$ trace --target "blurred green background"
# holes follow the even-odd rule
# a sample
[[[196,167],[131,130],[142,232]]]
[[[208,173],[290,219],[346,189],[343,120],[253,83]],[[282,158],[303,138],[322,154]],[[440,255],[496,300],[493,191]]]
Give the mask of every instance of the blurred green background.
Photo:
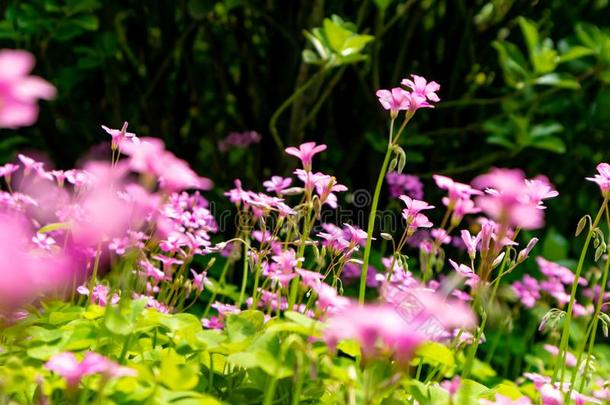
[[[150,0],[4,0],[0,6],[0,48],[25,48],[37,56],[36,72],[56,85],[60,96],[53,102],[43,102],[39,121],[33,128],[0,131],[0,159],[11,160],[16,150],[43,149],[61,168],[69,167],[94,146],[109,140],[99,124],[119,128],[125,119],[137,135],[162,137],[170,149],[218,184],[218,195],[240,176],[249,188],[273,174],[289,174],[296,162],[281,155],[279,147],[311,140],[328,144],[330,150],[317,160],[319,168],[333,174],[352,189],[372,189],[385,148],[388,115],[376,101],[376,89],[394,87],[411,72],[441,83],[441,102],[436,109],[419,112],[403,138],[408,160],[405,172],[423,176],[430,201],[438,202],[429,175],[442,172],[465,182],[492,166],[521,167],[530,175],[545,173],[561,192],[560,198],[549,203],[548,217],[554,254],[564,259],[569,252],[561,235],[571,235],[578,218],[598,205],[598,189],[583,180],[594,172],[595,163],[610,160],[610,9],[607,1],[433,0],[296,1],[276,0]],[[219,152],[217,145],[231,131],[257,130],[262,136],[261,144]]]

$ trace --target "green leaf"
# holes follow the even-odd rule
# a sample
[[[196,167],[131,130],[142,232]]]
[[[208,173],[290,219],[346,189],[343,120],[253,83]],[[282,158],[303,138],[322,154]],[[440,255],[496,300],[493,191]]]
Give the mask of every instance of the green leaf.
[[[132,324],[128,321],[126,317],[122,315],[118,307],[107,306],[105,315],[104,320],[104,325],[108,331],[116,335],[125,336],[129,335],[133,330]]]
[[[580,89],[580,83],[571,76],[567,74],[550,73],[539,77],[534,80],[534,84],[551,86],[566,89],[571,89],[575,90]]]
[[[257,330],[257,326],[247,318],[232,314],[227,317],[226,324],[226,329],[230,342],[240,342],[252,337],[256,334]]]
[[[61,222],[57,223],[54,223],[48,224],[40,228],[37,232],[40,233],[47,233],[52,232],[58,230],[68,230],[71,228],[69,223]]]
[[[545,137],[553,134],[560,133],[565,129],[560,123],[556,122],[547,122],[541,124],[535,125],[531,128],[530,133],[530,137],[532,138]]]
[[[540,40],[538,30],[534,22],[523,17],[519,17],[518,22],[522,31],[531,60],[536,54],[538,50]]]
[[[445,346],[437,342],[426,342],[416,350],[416,360],[421,359],[422,362],[426,364],[437,365],[442,365],[448,368],[454,367],[455,363],[453,353]]]
[[[449,396],[447,392],[438,385],[427,385],[415,379],[410,379],[405,386],[412,396],[418,401],[420,405],[428,405],[447,404],[449,401]]]
[[[370,42],[375,38],[370,35],[354,35],[348,38],[347,38],[342,47],[340,54],[343,56],[347,56],[357,54]]]
[[[458,391],[456,401],[454,401],[458,404],[475,404],[479,403],[479,399],[481,395],[489,391],[487,387],[475,381],[468,379],[462,379],[460,383],[460,387]]]
[[[562,154],[566,152],[566,147],[564,142],[559,138],[550,136],[550,137],[539,138],[537,139],[533,139],[530,146],[535,148],[545,150],[559,154]]]
[[[544,240],[542,246],[542,251],[541,255],[548,260],[553,261],[557,261],[567,259],[570,244],[568,240],[559,232],[555,228],[550,228],[545,235]]]
[[[577,59],[594,54],[593,50],[589,48],[581,46],[573,46],[559,56],[559,63],[562,63]]]
[[[516,88],[521,88],[523,84],[531,75],[525,59],[518,47],[509,42],[494,41],[492,45],[497,51],[499,60],[503,73],[504,78],[507,84]]]
[[[62,337],[63,333],[60,329],[46,329],[42,327],[38,326],[31,326],[26,330],[26,334],[27,334],[31,337],[31,341],[38,341],[48,343],[59,339]]]
[[[357,341],[353,340],[343,340],[337,345],[337,349],[352,357],[356,357],[360,356],[361,353],[360,346]]]
[[[160,383],[173,390],[189,390],[195,388],[199,381],[199,365],[195,363],[187,364],[185,358],[177,354],[172,348],[163,350],[161,357],[161,364],[159,376],[160,378]]]
[[[353,35],[352,32],[344,28],[330,19],[326,18],[323,22],[323,29],[327,39],[330,46],[335,52],[340,53],[344,49],[344,45],[349,37]]]
[[[500,394],[513,400],[516,400],[523,397],[524,395],[519,389],[519,387],[514,383],[510,381],[504,381],[493,388],[493,393],[490,392],[490,399],[494,399],[496,393]]]

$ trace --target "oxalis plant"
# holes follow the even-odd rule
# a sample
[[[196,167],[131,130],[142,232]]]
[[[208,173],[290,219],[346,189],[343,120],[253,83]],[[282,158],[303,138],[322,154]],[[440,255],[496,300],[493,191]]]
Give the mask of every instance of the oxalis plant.
[[[262,183],[266,193],[246,189],[240,180],[224,194],[236,209],[218,213],[206,193],[214,187],[212,181],[195,173],[187,163],[168,151],[159,139],[139,136],[125,123],[118,129],[102,126],[99,134],[111,136],[106,160],[90,160],[77,169],[60,170],[24,154],[0,167],[3,188],[0,194],[0,396],[2,403],[72,404],[97,403],[295,404],[304,403],[357,404],[601,404],[610,402],[608,347],[599,341],[607,339],[609,294],[607,290],[610,261],[606,241],[610,217],[610,164],[600,163],[593,178],[603,193],[599,213],[582,217],[575,234],[585,239],[574,269],[533,254],[538,239],[533,234],[544,226],[545,202],[559,195],[544,175],[528,179],[520,169],[493,169],[466,184],[438,174],[432,178],[442,193],[443,214],[411,188],[400,189],[406,158],[400,142],[417,111],[439,102],[439,84],[414,75],[396,88],[376,92],[382,107],[390,112],[388,145],[372,200],[367,232],[350,223],[338,224],[323,222],[323,211],[338,209],[340,194],[348,190],[332,175],[314,171],[314,157],[327,148],[310,141],[284,151],[301,164],[289,177],[273,176]],[[12,129],[36,123],[38,99],[53,98],[55,87],[41,78],[29,76],[34,58],[25,51],[1,50],[0,61],[0,127]],[[391,195],[402,207],[400,228],[377,234],[375,220],[385,179],[392,179]],[[391,246],[390,255],[371,261],[373,241]]]

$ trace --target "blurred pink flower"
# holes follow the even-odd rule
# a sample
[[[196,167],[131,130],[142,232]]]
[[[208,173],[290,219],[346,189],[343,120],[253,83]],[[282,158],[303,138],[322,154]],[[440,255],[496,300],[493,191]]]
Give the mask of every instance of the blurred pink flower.
[[[37,76],[28,76],[35,63],[33,55],[23,50],[16,50],[2,49],[0,53],[0,128],[15,128],[34,124],[38,116],[38,107],[36,103],[38,99],[53,99],[56,94],[56,89],[48,82]]]
[[[54,356],[45,364],[46,368],[62,376],[66,381],[68,388],[72,389],[76,388],[82,378],[88,375],[97,374],[102,374],[107,378],[112,378],[126,376],[136,376],[135,370],[121,366],[115,362],[95,352],[87,352],[82,361],[79,362],[73,352],[64,352]]]
[[[516,296],[526,308],[533,308],[537,301],[540,297],[540,285],[536,279],[526,274],[521,281],[515,281],[512,285],[512,289]]]
[[[421,200],[424,196],[423,190],[424,186],[417,176],[406,174],[400,174],[395,171],[387,173],[386,178],[386,182],[388,186],[389,192],[391,198],[396,198],[402,195],[407,195],[412,198]]]
[[[528,187],[522,171],[517,169],[492,169],[489,173],[479,176],[472,181],[474,185],[486,191],[486,195],[478,197],[476,201],[477,206],[493,219],[502,224],[529,230],[543,227],[543,212],[539,208],[540,201],[533,201],[530,196]]]
[[[576,366],[577,362],[577,360],[574,354],[570,352],[566,352],[565,355],[565,360],[566,366],[571,367],[572,367]],[[543,348],[554,357],[557,357],[559,353],[559,348],[556,346],[548,344],[543,344]]]
[[[408,363],[418,346],[427,339],[421,332],[411,330],[392,305],[382,304],[361,306],[356,304],[352,304],[334,313],[327,321],[324,337],[329,346],[334,349],[341,340],[350,339],[356,340],[359,344],[364,358],[370,358],[383,355],[383,353],[389,353],[398,361],[404,364]]]
[[[260,142],[262,138],[258,132],[254,131],[247,131],[245,132],[233,132],[229,133],[227,137],[222,140],[218,141],[218,148],[221,152],[225,152],[232,148],[239,148],[246,149],[249,145]]]
[[[594,177],[587,177],[586,180],[592,181],[598,184],[602,193],[603,197],[610,199],[610,163],[600,163],[597,166],[598,175],[597,173]]]
[[[7,312],[29,303],[43,295],[58,291],[73,279],[74,265],[72,258],[61,252],[56,253],[48,250],[37,249],[32,242],[33,237],[26,220],[22,220],[14,214],[8,215],[0,212],[0,312]]]
[[[119,145],[121,152],[129,156],[129,165],[130,169],[136,172],[157,177],[161,188],[165,191],[169,192],[178,191],[185,189],[195,189],[208,190],[212,188],[213,184],[211,180],[207,178],[198,176],[190,167],[186,162],[178,158],[172,153],[166,150],[163,142],[156,138],[141,138],[139,143],[123,143]]]
[[[207,278],[207,272],[197,273],[192,269],[191,268],[191,273],[193,276],[193,284],[198,292],[201,293],[204,289],[204,287],[211,287],[212,285],[211,281]]]
[[[429,82],[424,78],[417,75],[411,74],[412,80],[407,79],[403,79],[401,82],[402,85],[411,89],[413,93],[419,96],[429,100],[433,102],[439,102],[440,100],[436,93],[440,89],[440,85],[434,81]]]
[[[101,126],[112,138],[111,146],[113,150],[118,148],[124,141],[126,139],[131,139],[132,143],[139,144],[140,142],[139,138],[133,133],[127,132],[128,122],[125,122],[120,130],[115,129],[111,129],[106,126],[102,125]]]
[[[318,145],[314,142],[308,142],[301,144],[298,148],[294,147],[289,147],[284,150],[289,155],[295,156],[301,160],[304,169],[311,172],[312,160],[314,155],[327,149],[327,146],[323,144]]]

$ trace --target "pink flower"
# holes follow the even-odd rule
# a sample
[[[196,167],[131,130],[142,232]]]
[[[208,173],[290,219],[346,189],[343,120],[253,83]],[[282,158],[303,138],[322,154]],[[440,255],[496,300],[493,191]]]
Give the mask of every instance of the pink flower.
[[[267,192],[274,192],[277,194],[281,194],[284,190],[290,186],[292,182],[292,178],[284,178],[280,176],[272,176],[270,180],[263,182],[263,186],[266,188]]]
[[[525,180],[526,187],[527,193],[529,197],[532,204],[536,204],[538,208],[543,209],[547,208],[543,205],[542,201],[546,199],[557,197],[560,194],[555,190],[553,189],[552,185],[548,179],[544,176],[537,176],[536,178],[529,180]]]
[[[534,237],[528,243],[525,248],[520,251],[519,252],[517,258],[517,263],[521,263],[526,260],[529,256],[530,253],[537,243],[538,243],[539,239]]]
[[[94,286],[91,295],[91,302],[100,306],[104,307],[109,304],[114,305],[118,303],[120,299],[119,295],[115,293],[109,296],[110,288],[102,284],[97,284],[99,285]],[[77,288],[77,292],[82,295],[88,296],[90,292],[87,286],[80,286]]]
[[[480,233],[475,237],[472,236],[468,230],[461,230],[461,238],[465,245],[469,256],[471,260],[474,260],[479,242],[480,242],[480,238],[481,234]]]
[[[207,272],[197,273],[192,269],[190,270],[193,276],[193,284],[198,292],[201,293],[203,290],[205,285],[206,286],[210,287],[213,285],[207,277]]]
[[[540,299],[540,286],[537,280],[529,275],[525,275],[521,281],[517,281],[512,284],[513,291],[517,297],[522,303],[526,308],[533,308],[538,299]]]
[[[207,178],[198,176],[190,167],[186,162],[178,158],[172,153],[166,150],[163,142],[156,138],[141,138],[140,143],[128,143],[124,142],[119,145],[121,152],[129,156],[129,166],[131,170],[139,173],[151,175],[158,178],[160,187],[165,191],[172,192],[190,188],[193,189],[208,190],[212,188],[213,184],[211,180]]]
[[[411,102],[410,93],[403,89],[399,87],[395,87],[390,90],[381,89],[375,93],[384,109],[390,110],[392,118],[395,118],[400,110],[407,110],[411,107]]]
[[[455,395],[458,391],[461,385],[461,379],[459,376],[455,376],[453,379],[449,380],[445,380],[440,383],[440,386],[446,390],[449,394],[451,396]]]
[[[226,138],[218,142],[218,148],[221,152],[225,152],[233,148],[238,148],[245,149],[251,144],[260,142],[262,138],[260,134],[255,131],[247,131],[242,133],[236,132],[230,132]]]
[[[327,149],[327,146],[323,144],[318,145],[314,142],[308,142],[301,144],[298,148],[294,147],[289,147],[284,150],[289,155],[295,156],[300,159],[305,170],[310,171],[312,164],[312,159],[314,155]]]
[[[435,207],[428,204],[427,202],[410,198],[409,196],[403,195],[399,197],[405,204],[406,208],[405,210],[411,215],[417,215],[420,211],[434,209]]]
[[[467,279],[468,279],[467,284],[472,286],[476,285],[479,281],[479,276],[475,274],[474,270],[470,267],[463,264],[458,264],[449,258],[449,262],[456,272]]]
[[[112,144],[111,146],[113,150],[118,148],[123,142],[126,138],[131,139],[133,143],[137,144],[141,143],[139,139],[134,133],[127,132],[128,122],[125,122],[120,130],[115,129],[111,129],[101,124],[102,129],[104,129],[112,138]]]
[[[386,177],[386,182],[388,186],[390,197],[395,198],[399,197],[401,195],[407,195],[412,198],[418,199],[422,199],[424,195],[423,190],[423,185],[417,176],[405,174],[400,174],[394,171],[387,174]]]
[[[470,329],[476,325],[476,318],[470,306],[458,300],[447,297],[430,289],[413,287],[405,290],[390,286],[386,286],[382,291],[382,295],[389,304],[393,305],[411,330],[424,331],[430,339],[436,339],[446,336],[446,332],[455,328]]]
[[[126,376],[135,376],[135,370],[118,365],[117,363],[95,352],[87,352],[80,363],[74,354],[70,352],[65,352],[53,356],[45,365],[46,368],[60,375],[65,379],[69,389],[74,389],[83,377],[94,374],[102,374],[107,378],[112,378]]]
[[[414,94],[429,100],[433,102],[439,102],[440,98],[436,94],[437,91],[440,90],[440,85],[434,81],[428,82],[427,83],[426,79],[420,76],[412,74],[411,76],[413,80],[405,79],[401,80],[401,85],[410,88]]]
[[[35,63],[34,57],[26,51],[5,49],[0,51],[0,128],[14,128],[33,125],[38,116],[38,107],[36,103],[37,99],[51,99],[55,97],[57,91],[51,84],[39,77],[28,75]]]
[[[487,174],[482,175],[474,179],[473,184],[478,187],[486,189],[486,195],[478,197],[476,202],[478,207],[493,219],[503,224],[525,229],[536,229],[543,226],[543,214],[539,207],[540,201],[533,201],[530,197],[530,190],[526,184],[523,172],[519,170],[503,169],[494,169]]]
[[[55,250],[41,250],[34,246],[32,242],[33,237],[28,222],[16,213],[0,213],[0,313],[13,310],[36,299],[40,296],[58,291],[72,279],[75,274],[74,258],[68,255],[72,253],[55,252]]]
[[[542,405],[563,405],[563,394],[559,389],[548,383],[543,385],[539,389],[540,394],[542,399]]]
[[[551,378],[537,373],[536,373],[527,372],[522,375],[533,382],[536,389],[540,389],[544,384],[550,384],[551,382]]]
[[[404,364],[408,362],[419,345],[425,341],[425,336],[420,332],[410,329],[405,321],[393,307],[387,304],[363,306],[352,304],[333,314],[328,320],[324,335],[327,345],[334,349],[339,341],[347,339],[356,340],[359,344],[364,358],[369,358],[381,356],[383,352],[388,352],[398,361]]]
[[[565,358],[566,366],[571,367],[572,367],[576,366],[577,362],[577,360],[574,354],[569,352],[565,352]],[[543,348],[554,357],[557,357],[559,353],[559,348],[556,346],[548,344],[543,344]]]
[[[536,261],[539,267],[541,272],[546,276],[550,278],[554,278],[559,280],[562,284],[569,285],[573,284],[575,277],[574,273],[568,268],[557,263],[553,262],[547,260],[541,256],[537,256]],[[580,277],[578,283],[579,284],[585,286],[588,284],[586,279]]]
[[[592,181],[598,184],[604,198],[610,198],[610,163],[601,163],[597,165],[597,166],[598,175],[597,173],[593,178],[587,177],[586,180]]]
[[[8,180],[6,181],[10,180],[11,174],[18,170],[20,166],[10,163],[8,163],[0,167],[0,177],[3,177]]]

